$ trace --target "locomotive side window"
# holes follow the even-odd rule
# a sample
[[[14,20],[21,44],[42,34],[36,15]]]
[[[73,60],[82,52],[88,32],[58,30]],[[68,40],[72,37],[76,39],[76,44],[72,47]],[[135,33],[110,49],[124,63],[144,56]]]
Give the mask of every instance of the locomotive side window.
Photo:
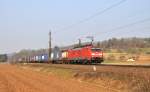
[[[98,52],[103,51],[99,48],[92,48],[92,50],[91,48],[92,52]]]

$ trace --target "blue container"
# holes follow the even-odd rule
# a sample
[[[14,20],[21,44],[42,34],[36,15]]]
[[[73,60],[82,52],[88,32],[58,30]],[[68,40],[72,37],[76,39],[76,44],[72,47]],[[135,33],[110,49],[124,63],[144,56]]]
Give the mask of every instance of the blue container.
[[[40,61],[43,62],[48,62],[48,54],[44,54],[40,55]]]

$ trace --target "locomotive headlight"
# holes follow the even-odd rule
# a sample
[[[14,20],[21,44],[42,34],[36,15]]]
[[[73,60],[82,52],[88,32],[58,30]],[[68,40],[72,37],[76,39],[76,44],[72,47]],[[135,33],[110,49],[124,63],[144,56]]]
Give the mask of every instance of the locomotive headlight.
[[[92,53],[92,55],[95,55],[95,53]]]
[[[100,56],[102,56],[102,53],[99,53]]]

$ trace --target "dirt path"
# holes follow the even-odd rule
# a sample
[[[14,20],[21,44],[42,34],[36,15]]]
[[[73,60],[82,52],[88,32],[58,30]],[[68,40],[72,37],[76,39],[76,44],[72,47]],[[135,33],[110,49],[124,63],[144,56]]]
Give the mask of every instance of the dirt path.
[[[69,80],[61,79],[55,76],[51,75],[48,76],[34,71],[26,70],[18,68],[17,67],[13,65],[9,65],[3,64],[4,65],[0,65],[0,92],[112,92],[112,90],[108,90],[108,89],[102,87],[98,87],[90,84],[87,84],[85,83],[72,80]]]

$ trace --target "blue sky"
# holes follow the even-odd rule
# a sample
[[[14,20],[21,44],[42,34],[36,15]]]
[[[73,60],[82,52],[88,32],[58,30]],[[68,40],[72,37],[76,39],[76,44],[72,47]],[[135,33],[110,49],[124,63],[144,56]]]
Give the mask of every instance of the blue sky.
[[[122,37],[150,37],[150,21],[145,22],[141,23],[117,30],[112,30],[112,29],[128,24],[145,19],[150,18],[150,0],[127,0],[118,6],[111,9],[100,15],[95,17],[88,21],[81,23],[70,28],[63,29],[82,20],[98,12],[103,10],[111,5],[121,1],[122,0],[0,0],[0,53],[9,53],[18,51],[22,49],[33,49],[48,48],[48,33],[51,28],[53,40],[53,45],[64,46],[72,44],[77,42],[78,38],[82,38],[83,41],[89,41],[85,37],[89,35],[93,35],[96,41],[100,41],[115,37],[121,38]]]

